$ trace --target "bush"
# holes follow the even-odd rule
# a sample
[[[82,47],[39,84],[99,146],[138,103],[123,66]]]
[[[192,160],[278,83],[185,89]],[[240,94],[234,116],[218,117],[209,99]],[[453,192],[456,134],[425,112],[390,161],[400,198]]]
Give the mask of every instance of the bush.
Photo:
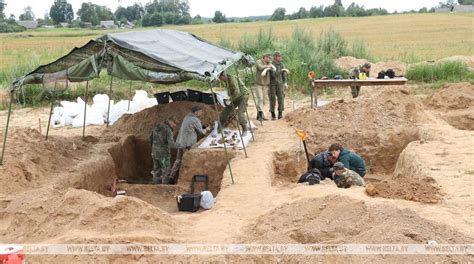
[[[431,64],[420,64],[410,67],[407,71],[406,77],[410,80],[425,82],[431,83],[441,81],[457,82],[462,81],[474,81],[474,72],[470,71],[469,67],[466,63],[458,61],[448,61],[446,62],[437,63]]]
[[[243,52],[250,55],[257,57],[261,56],[266,52],[270,52],[275,50],[275,46],[274,43],[275,41],[272,30],[271,28],[265,31],[261,29],[259,31],[256,35],[250,35],[246,34],[239,40],[238,45],[238,49]]]
[[[343,56],[347,56],[348,54],[347,41],[337,32],[333,30],[330,30],[325,32],[321,32],[317,47],[318,51],[325,53],[333,58],[337,58]]]
[[[0,33],[4,33],[21,32],[26,30],[26,28],[22,26],[21,26],[14,22],[0,22]]]

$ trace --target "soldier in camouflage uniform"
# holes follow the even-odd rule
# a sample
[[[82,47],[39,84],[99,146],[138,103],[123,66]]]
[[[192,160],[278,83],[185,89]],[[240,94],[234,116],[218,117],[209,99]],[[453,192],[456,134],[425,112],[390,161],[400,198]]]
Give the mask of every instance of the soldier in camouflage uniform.
[[[220,121],[223,126],[225,126],[229,120],[230,116],[237,110],[234,108],[237,108],[238,121],[242,128],[243,134],[245,136],[248,130],[247,123],[246,114],[248,102],[250,91],[240,79],[224,72],[218,78],[225,83],[231,102],[224,109],[220,115]]]
[[[334,171],[335,174],[333,179],[336,184],[338,188],[348,188],[352,186],[352,185],[361,186],[365,186],[365,182],[363,178],[358,174],[350,169],[346,169],[343,163],[339,162],[336,162],[333,167]]]
[[[350,79],[359,79],[359,74],[361,73],[365,73],[366,77],[369,77],[370,73],[371,65],[370,63],[364,63],[364,64],[354,68],[350,71],[349,76]],[[351,87],[351,91],[353,98],[355,98],[359,96],[360,92],[360,86],[353,86],[355,87]]]
[[[273,65],[275,68],[270,74],[270,86],[269,93],[270,107],[270,111],[272,118],[272,120],[276,120],[275,109],[276,102],[275,97],[277,98],[278,104],[278,119],[281,119],[283,117],[284,105],[284,96],[285,98],[284,91],[288,88],[287,81],[288,77],[287,76],[288,72],[285,68],[284,64],[282,62],[283,58],[281,52],[275,52],[273,59]]]
[[[171,157],[170,150],[172,148],[178,148],[173,138],[173,129],[175,129],[177,125],[176,117],[171,116],[163,123],[159,124],[154,127],[151,134],[149,140],[152,148],[153,170],[150,172],[153,176],[153,184],[170,184],[170,171],[171,173],[170,162]]]

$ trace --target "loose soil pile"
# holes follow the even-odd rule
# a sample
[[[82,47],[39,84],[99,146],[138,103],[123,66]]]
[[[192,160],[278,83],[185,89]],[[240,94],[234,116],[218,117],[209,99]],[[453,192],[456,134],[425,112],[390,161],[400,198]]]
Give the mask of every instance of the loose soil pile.
[[[420,217],[413,210],[407,209],[401,210],[389,205],[368,207],[365,202],[347,197],[332,195],[322,198],[302,199],[292,203],[280,206],[259,217],[254,223],[248,227],[248,235],[246,241],[254,243],[369,243],[381,243],[390,244],[394,243],[415,244],[425,244],[431,240],[441,243],[472,243],[474,238],[465,235],[447,226],[437,224]]]
[[[46,184],[49,184],[56,178],[55,174],[62,173],[73,167],[81,160],[87,157],[90,149],[96,141],[91,137],[89,141],[83,141],[81,137],[70,137],[50,136],[48,140],[36,130],[32,129],[17,129],[9,131],[4,165],[0,167],[0,194],[16,193],[20,191],[36,188]]]
[[[272,180],[272,184],[296,183],[301,175],[306,171],[307,165],[307,161],[304,152],[293,152],[279,151],[274,153],[274,157],[273,164],[274,172]]]
[[[366,191],[367,195],[392,199],[401,199],[418,202],[427,203],[438,203],[441,199],[440,187],[432,184],[436,183],[434,179],[426,177],[421,179],[417,178],[402,177],[382,180],[375,179],[373,177],[366,179],[366,182],[371,184],[371,186],[367,186]]]
[[[184,101],[179,101],[155,106],[144,110],[133,115],[127,114],[123,116],[112,126],[104,132],[104,136],[109,136],[134,135],[143,138],[148,138],[153,127],[156,125],[165,121],[167,117],[173,115],[181,122],[187,114],[191,112],[191,108],[196,105],[201,106],[204,110],[205,114],[201,119],[203,125],[209,126],[215,124],[213,123],[217,120],[218,114],[215,110],[214,106],[199,103]],[[179,131],[180,123],[175,130],[176,135]]]
[[[375,78],[380,71],[385,71],[388,69],[394,70],[396,75],[406,75],[407,65],[397,61],[386,61],[388,62],[383,62],[371,63],[371,67],[371,72],[370,76]],[[337,66],[347,71],[349,71],[353,68],[357,66],[361,65],[367,62],[370,62],[364,59],[359,59],[349,56],[345,56],[347,57],[342,57],[338,58],[335,62]]]
[[[27,243],[49,240],[53,241],[58,240],[62,242],[85,243],[129,242],[129,239],[155,241],[159,241],[173,230],[173,224],[169,215],[163,211],[137,198],[122,196],[114,198],[109,198],[87,190],[69,189],[64,190],[51,188],[38,189],[25,192],[11,200],[3,199],[0,214],[0,236],[4,242]]]
[[[445,88],[433,94],[424,100],[424,103],[427,108],[440,112],[441,118],[454,127],[464,130],[474,130],[474,85],[467,83],[461,83],[457,84],[452,84]]]
[[[388,90],[382,90],[369,95],[346,101],[334,101],[327,105],[313,109],[306,107],[297,110],[287,115],[287,120],[296,128],[302,129],[307,132],[310,151],[320,152],[328,148],[331,143],[340,143],[345,147],[354,150],[362,156],[367,163],[371,173],[392,173],[399,155],[408,143],[419,138],[417,122],[426,118],[422,104],[413,96],[408,94],[405,89],[392,88]]]

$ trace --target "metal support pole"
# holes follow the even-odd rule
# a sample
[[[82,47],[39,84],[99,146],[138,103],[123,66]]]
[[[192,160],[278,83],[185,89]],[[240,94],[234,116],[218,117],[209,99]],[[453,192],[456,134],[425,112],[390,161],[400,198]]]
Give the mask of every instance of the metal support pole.
[[[310,85],[310,89],[311,103],[311,107],[312,109],[314,104],[313,97],[313,89],[312,82],[311,79],[309,83]]]
[[[113,76],[111,75],[109,91],[109,95],[108,93],[109,98],[107,114],[107,118],[106,127],[110,126],[109,125],[110,111],[111,102],[112,90],[113,80]]]
[[[129,91],[128,106],[128,110],[126,111],[130,111],[131,94],[132,92],[132,80],[130,82]]]
[[[10,92],[10,100],[8,113],[7,117],[7,121],[5,130],[3,142],[2,151],[0,162],[0,166],[1,164],[3,167],[4,161],[4,157],[6,146],[7,137],[9,125],[12,109],[13,102],[14,98],[14,92]]]
[[[254,95],[252,87],[250,87],[251,94],[254,102],[255,107],[257,107],[257,102]],[[260,123],[263,127],[263,121],[261,120],[259,120]],[[247,70],[247,68],[245,69],[247,74],[248,76],[249,74]],[[253,73],[253,71],[250,72]],[[264,95],[263,95],[264,97],[266,96]],[[257,110],[258,112],[258,109]],[[262,112],[263,114],[263,111]],[[262,117],[263,119],[263,116]]]
[[[87,98],[89,83],[89,81],[86,82],[86,87],[84,97],[85,104],[84,109],[84,114],[83,131],[83,139],[85,139],[85,135],[86,119],[86,114],[87,104],[88,98]]]
[[[52,114],[55,101],[55,97],[53,95],[51,99],[51,104],[49,116],[47,129],[46,134],[46,140],[48,140],[50,126],[51,122],[51,118]]]
[[[317,85],[315,85],[314,90],[314,104],[317,108],[318,106],[318,101],[317,97],[318,99],[317,92],[318,94],[318,89]],[[312,88],[311,90],[313,90]]]
[[[248,125],[249,125],[248,128],[250,131],[252,138],[253,141],[255,141],[254,135],[253,132],[250,121],[248,113],[248,109],[246,107],[246,113]],[[239,85],[239,90],[243,88],[241,87],[240,86],[241,85],[239,79],[240,81],[238,70],[236,65],[234,65],[234,68],[236,72],[237,81],[238,85]],[[247,100],[247,106],[248,104],[248,98]],[[235,110],[235,107],[234,108]]]
[[[218,115],[218,122],[220,129],[221,135],[223,142],[225,153],[230,174],[231,178],[232,184],[234,184],[234,180],[230,162],[228,152],[226,145],[225,138],[223,131],[223,126],[220,120],[220,118]],[[216,97],[214,96],[212,96],[216,112],[219,113],[217,106]],[[213,90],[212,85],[213,84],[209,83],[209,86],[211,90],[211,94],[215,95],[214,94]]]

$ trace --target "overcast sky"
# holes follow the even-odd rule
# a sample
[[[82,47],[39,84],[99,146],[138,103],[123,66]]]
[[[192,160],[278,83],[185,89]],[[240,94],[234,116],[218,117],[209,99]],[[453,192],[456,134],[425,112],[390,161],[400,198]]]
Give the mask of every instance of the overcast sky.
[[[204,17],[213,17],[215,11],[220,10],[228,17],[239,17],[265,15],[271,15],[277,7],[282,7],[286,8],[288,14],[296,11],[301,7],[308,9],[312,6],[317,6],[322,5],[327,6],[333,4],[335,0],[318,0],[320,1],[310,0],[189,0],[191,9],[190,11],[192,16],[199,14]],[[364,5],[367,8],[384,8],[391,12],[396,11],[407,11],[413,9],[418,10],[423,7],[432,7],[437,5],[440,0],[402,0],[392,1],[370,0],[341,0],[346,8],[350,3],[355,2],[360,5]],[[5,14],[8,16],[13,13],[17,18],[22,13],[24,8],[29,5],[33,8],[36,18],[43,17],[45,12],[49,10],[54,0],[6,0],[6,7]],[[136,2],[142,3],[144,6],[149,0],[103,0],[99,1],[89,1],[102,5],[106,5],[114,12],[118,5],[129,6]],[[80,0],[67,0],[72,4],[75,15],[81,4],[88,1]]]

